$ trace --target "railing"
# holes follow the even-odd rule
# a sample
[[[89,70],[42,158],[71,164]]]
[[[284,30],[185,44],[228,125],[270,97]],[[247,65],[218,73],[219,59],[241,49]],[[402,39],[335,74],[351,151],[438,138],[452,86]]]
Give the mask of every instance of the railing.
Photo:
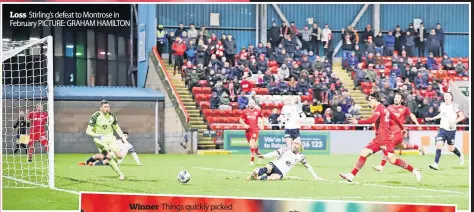
[[[177,100],[173,101],[175,99],[171,98],[170,98],[182,122],[186,129],[188,129],[189,125],[190,117],[180,97],[176,92],[176,89],[170,78],[169,73],[167,72],[163,62],[161,59],[155,46],[154,48],[153,46],[153,54],[154,58],[161,69],[161,71],[158,71],[158,75],[159,73],[161,79],[165,78],[166,79],[161,81],[165,84],[169,84],[170,89],[166,89],[169,97],[175,96]]]
[[[306,124],[302,124],[300,129],[310,130],[312,130],[307,127],[318,127],[318,129],[328,129],[328,127],[333,128],[341,127],[340,128],[341,131],[343,128],[350,127],[355,129],[364,130],[368,130],[372,129],[375,125],[365,124],[309,124],[311,125]],[[439,129],[439,125],[434,125],[422,124],[418,125],[410,124],[405,124],[407,125],[403,125],[406,130],[430,130]],[[241,125],[240,123],[211,123],[211,125],[232,126]],[[457,125],[457,130],[464,130],[469,128],[469,125],[463,124],[461,125]],[[283,127],[285,125],[283,124],[265,124],[265,128],[267,128],[273,126],[279,126]]]

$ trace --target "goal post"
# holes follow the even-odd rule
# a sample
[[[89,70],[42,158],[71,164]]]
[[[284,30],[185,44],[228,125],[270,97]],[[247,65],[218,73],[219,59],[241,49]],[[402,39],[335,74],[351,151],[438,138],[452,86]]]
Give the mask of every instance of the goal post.
[[[53,92],[54,86],[53,58],[53,40],[52,35],[44,38],[19,41],[11,41],[2,39],[2,140],[1,144],[2,150],[2,187],[7,188],[13,188],[44,187],[55,188],[54,173],[54,100]]]

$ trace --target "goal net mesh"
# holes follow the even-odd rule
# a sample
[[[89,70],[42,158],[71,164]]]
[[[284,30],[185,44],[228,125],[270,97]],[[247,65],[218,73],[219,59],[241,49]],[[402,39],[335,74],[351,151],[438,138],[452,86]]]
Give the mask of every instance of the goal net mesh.
[[[2,187],[7,188],[54,187],[54,170],[53,155],[54,137],[52,133],[54,120],[53,115],[52,87],[53,83],[52,74],[52,37],[47,37],[42,39],[19,41],[2,40],[2,143]]]

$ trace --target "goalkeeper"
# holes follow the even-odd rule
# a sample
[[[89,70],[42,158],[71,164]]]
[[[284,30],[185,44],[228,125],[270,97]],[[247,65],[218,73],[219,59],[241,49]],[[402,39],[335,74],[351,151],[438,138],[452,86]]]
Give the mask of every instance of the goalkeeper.
[[[114,135],[114,130],[122,139],[122,143],[129,145],[126,137],[123,133],[117,122],[116,116],[112,113],[110,113],[110,104],[105,100],[101,101],[100,111],[95,112],[92,116],[89,122],[89,126],[87,128],[86,133],[94,138],[95,145],[96,145],[100,153],[93,156],[87,160],[86,164],[94,163],[97,160],[102,160],[107,159],[110,165],[119,176],[120,181],[125,179],[123,174],[120,170],[117,164],[118,160],[122,159],[124,156],[119,145],[116,141],[116,137]]]

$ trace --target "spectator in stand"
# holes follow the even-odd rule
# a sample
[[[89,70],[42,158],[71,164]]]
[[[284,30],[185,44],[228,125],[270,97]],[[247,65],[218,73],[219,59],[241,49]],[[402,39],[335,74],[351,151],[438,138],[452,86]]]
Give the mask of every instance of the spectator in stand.
[[[249,81],[247,77],[243,77],[241,83],[240,82],[241,89],[243,93],[248,94],[252,91],[253,87],[253,83]]]
[[[407,79],[410,72],[410,65],[405,65],[403,69],[401,69],[401,78],[403,79]]]
[[[198,42],[197,51],[197,63],[200,64],[205,64],[206,53],[207,51],[208,46],[204,44],[204,42],[203,40],[199,40]]]
[[[301,32],[301,37],[302,49],[308,51],[312,48],[310,48],[311,42],[311,30],[307,27],[309,26],[305,26]]]
[[[266,59],[264,54],[260,54],[257,62],[257,71],[264,72],[268,69],[268,60]]]
[[[198,32],[195,28],[195,26],[192,22],[189,26],[188,35],[189,38],[195,40],[198,38]]]
[[[280,28],[280,38],[283,38],[287,36],[288,35],[292,34],[291,28],[289,27],[287,22],[283,22]]]
[[[224,33],[221,34],[221,39],[218,41],[221,41],[222,45],[227,39],[227,35]]]
[[[437,23],[436,27],[435,32],[438,38],[439,44],[439,48],[440,46],[438,53],[439,51],[438,55],[443,55],[445,53],[444,50],[444,32],[442,28],[441,29],[441,24],[439,23]]]
[[[418,117],[422,117],[423,115],[424,114],[428,112],[430,103],[428,98],[423,98],[423,102],[420,106],[419,104],[418,111],[417,117],[418,115]]]
[[[429,70],[436,70],[438,67],[437,63],[434,57],[434,53],[430,51],[429,56],[427,59],[426,65]]]
[[[309,85],[306,81],[306,80],[302,78],[302,80],[301,78],[297,84],[296,91],[297,89],[297,94],[300,95],[305,95],[305,96],[309,94],[308,92],[309,86]]]
[[[401,72],[399,68],[397,63],[395,63],[394,65],[393,63],[392,69],[390,71],[390,75],[395,75],[397,77],[401,77]]]
[[[299,79],[302,69],[299,67],[298,63],[293,63],[293,65],[291,69],[290,70],[290,76],[294,77],[295,79]]]
[[[365,44],[365,56],[368,56],[370,54],[375,54],[376,52],[376,46],[373,42],[373,37],[369,36],[367,39],[366,43]]]
[[[427,39],[428,33],[425,28],[423,23],[420,23],[420,27],[417,29],[415,29],[417,37],[416,41],[416,45],[418,48],[418,56],[420,57],[424,57],[425,55],[425,42]]]
[[[183,43],[186,43],[184,44],[188,45],[190,40],[191,40],[188,36],[187,31],[183,31],[181,34],[181,39],[182,37]],[[185,55],[185,59],[187,59],[186,53]]]
[[[369,39],[369,37],[372,38],[375,36],[374,33],[374,31],[372,31],[371,25],[367,25],[363,33],[363,38],[364,42],[367,42]]]
[[[292,58],[294,57],[296,49],[297,44],[295,40],[293,40],[291,35],[287,35],[283,41],[284,47],[284,48],[288,54],[289,57]]]
[[[238,105],[239,109],[243,110],[244,109],[246,108],[249,101],[249,100],[243,91],[238,97]]]
[[[428,50],[428,52],[433,53],[435,57],[439,57],[440,56],[439,52],[440,46],[440,38],[436,33],[435,29],[431,29],[429,35],[427,35],[426,45]]]
[[[354,83],[354,90],[356,90],[359,86],[360,82],[364,82],[367,81],[366,78],[367,77],[366,73],[362,68],[362,63],[359,63],[355,69],[354,70],[355,74]]]
[[[301,37],[301,35],[296,26],[294,21],[292,21],[291,23],[290,21],[290,26],[291,32],[294,36],[299,37]]]
[[[189,40],[189,41],[186,48],[186,55],[188,60],[192,62],[192,64],[196,64],[196,52],[194,40]]]
[[[219,98],[221,97],[223,93],[227,93],[228,95],[229,91],[229,90],[223,86],[223,81],[218,81],[214,87],[213,86],[212,91],[216,93]]]
[[[300,47],[301,46],[297,45],[294,47],[296,48],[295,52],[294,59],[296,62],[300,62],[301,61],[303,56],[308,54],[307,53],[305,50],[300,49]]]
[[[220,104],[220,99],[216,92],[212,92],[211,99],[210,98],[211,109],[218,109]]]
[[[360,61],[358,59],[355,52],[352,52],[350,57],[348,59],[348,71],[349,71],[355,68]]]
[[[275,58],[274,49],[272,49],[270,41],[269,43],[268,41],[266,45],[265,49],[266,47],[266,52],[265,56],[270,59],[274,59]]]
[[[175,62],[174,63],[174,75],[176,75],[176,74],[177,69],[180,73],[181,72],[184,61],[184,59],[183,57],[186,51],[186,45],[180,37],[177,37],[175,43],[173,43],[172,48],[172,49],[174,53]]]
[[[431,84],[429,84],[426,90],[425,97],[432,99],[432,98],[436,98],[438,96],[438,92],[437,94],[436,90],[433,89],[433,85]]]
[[[272,130],[280,130],[280,128],[278,119],[280,116],[279,112],[278,114],[278,110],[279,109],[275,108],[272,110],[272,114],[268,117],[268,121],[271,125],[272,126]]]
[[[312,63],[316,60],[316,55],[314,55],[313,51],[309,51],[308,54],[308,61]]]
[[[306,116],[307,117],[311,117],[313,116],[311,112],[310,105],[308,101],[304,101],[302,105],[302,111]]]
[[[466,67],[465,66],[460,59],[459,61],[458,59],[457,65],[456,63],[455,69],[456,73],[460,76],[469,76],[469,74]]]
[[[421,72],[418,72],[417,76],[414,80],[415,85],[416,89],[425,89],[427,86],[427,84],[424,77],[423,76]]]
[[[438,114],[435,111],[433,106],[431,106],[427,109],[429,110],[421,115],[423,116],[419,117],[424,119],[428,117],[434,117]],[[427,121],[429,120],[425,121],[425,124],[431,125],[435,125],[436,124],[436,120],[429,119],[431,120]]]
[[[373,64],[371,65],[375,65],[375,61],[376,62],[374,57],[374,53],[369,53],[367,56],[366,60],[366,64],[368,65]]]
[[[336,112],[334,112],[333,120],[332,120],[334,124],[345,124],[346,122],[346,115],[343,111],[342,113],[342,108],[339,106],[338,105]]]
[[[329,28],[329,25],[327,24],[325,24],[324,28],[321,33],[321,41],[323,46],[325,50],[325,54],[327,54],[327,50],[328,52],[330,46],[330,42],[332,38],[332,32]]]
[[[385,52],[384,56],[393,56],[393,55],[395,48],[395,36],[393,36],[393,31],[389,31],[387,36],[385,36],[384,41],[385,43],[384,48]]]
[[[377,74],[373,68],[374,66],[373,64],[369,64],[369,66],[366,72],[367,75],[367,79],[371,82],[375,82],[376,78],[377,78]]]
[[[343,33],[342,40],[343,40],[342,44],[343,56],[343,69],[347,69],[349,67],[349,63],[348,61],[351,56],[352,55],[353,55],[354,48],[354,44],[352,40],[349,38],[351,37],[350,34],[344,34],[344,31]]]
[[[230,64],[230,66],[235,66],[235,56],[237,48],[235,39],[233,39],[231,34],[229,34],[223,44],[224,44],[224,50],[225,56],[228,60]]]
[[[421,58],[418,58],[417,61],[414,66],[416,69],[420,69],[420,68],[425,66],[426,65],[422,62]]]
[[[249,44],[248,46],[247,53],[247,58],[251,58],[253,55],[255,58],[256,54],[256,50],[253,44]]]
[[[332,120],[333,114],[332,110],[329,108],[327,108],[324,113],[323,115],[324,123],[325,124],[332,124],[333,122]]]
[[[360,47],[360,46],[356,44],[354,47],[354,51],[355,55],[356,56],[358,61],[361,62],[362,62],[362,57],[365,55],[361,52]]]
[[[453,62],[451,58],[449,58],[447,54],[444,54],[443,57],[443,61],[442,59],[441,65],[442,65],[444,70],[455,70],[454,65],[453,67]]]
[[[199,82],[199,76],[195,68],[194,68],[190,74],[189,77],[189,92],[191,92],[193,87],[197,86]]]
[[[218,79],[217,75],[216,75],[214,70],[212,68],[209,72],[209,75],[207,77],[207,81],[209,82],[209,86],[212,87],[217,83]]]
[[[288,91],[291,95],[295,95],[297,92],[297,82],[295,78],[293,77],[292,76],[288,84],[289,85],[289,89]]]
[[[416,38],[414,34],[410,34],[412,33],[409,31],[406,32],[405,41],[405,51],[407,52],[407,56],[412,57],[410,56],[414,56],[415,42]]]
[[[258,66],[257,62],[255,58],[255,56],[251,56],[250,61],[247,65],[252,75],[258,74],[258,70],[257,66]]]
[[[278,70],[278,77],[279,75],[278,79],[281,81],[282,80],[289,81],[290,77],[290,70],[286,64],[282,64],[280,68]]]
[[[273,52],[276,47],[277,47],[280,42],[280,29],[277,25],[275,21],[272,22],[272,26],[269,30],[269,35],[272,51]]]
[[[178,29],[176,29],[175,34],[176,36],[182,38],[182,32],[186,32],[185,28],[184,30],[184,25],[181,23],[180,22]]]
[[[228,94],[227,93],[223,93],[221,97],[220,98],[220,103],[221,105],[219,107],[220,110],[232,110],[232,107],[230,105],[230,98]]]
[[[263,81],[264,87],[269,88],[270,88],[273,83],[274,83],[275,79],[273,75],[272,76],[271,71],[267,70],[264,75],[263,77]]]
[[[217,58],[215,54],[212,54],[208,64],[208,68],[216,70],[222,69],[223,67],[223,63],[225,63],[225,61],[221,62],[222,61],[217,60]]]
[[[256,50],[256,55],[266,55],[267,51],[266,47],[264,46],[262,42],[259,42],[257,46],[255,52]]]
[[[434,77],[436,79],[442,80],[447,79],[449,79],[449,75],[447,71],[442,69],[442,65],[441,67],[440,65]]]
[[[281,66],[281,65],[286,64],[287,58],[290,58],[285,49],[281,49],[280,53],[276,54],[276,59],[277,63]]]
[[[383,36],[382,31],[379,31],[377,35],[374,37],[375,49],[376,53],[380,53],[378,54],[383,55],[384,53],[383,46],[384,48],[384,40]]]
[[[321,41],[322,31],[319,27],[317,23],[313,23],[313,25],[311,29],[311,46],[310,51],[312,51],[317,55],[319,56],[319,52]]]
[[[174,52],[172,47],[174,43],[175,42],[177,37],[173,31],[172,33],[172,31],[168,33],[170,34],[166,34],[167,41],[168,45],[168,56],[169,54],[168,60],[168,64],[171,65],[173,61],[172,60]]]
[[[308,71],[303,69],[300,74],[300,75],[299,79],[303,79],[308,85],[308,89],[310,85],[310,84],[312,81],[312,75],[311,78]]]
[[[399,52],[399,54],[403,51],[403,47],[405,43],[405,35],[404,33],[401,29],[399,25],[397,25],[395,29],[394,35],[395,37],[395,50]]]
[[[282,80],[277,83],[277,90],[278,88],[277,93],[278,91],[277,95],[285,95],[290,94],[289,89],[290,91],[290,88],[287,82]]]
[[[377,70],[384,69],[385,69],[383,58],[380,53],[376,53],[375,60],[375,67]]]
[[[319,72],[323,71],[324,67],[324,63],[323,65],[324,59],[319,57],[318,55],[316,59],[313,63],[312,62],[311,69],[314,72]]]

